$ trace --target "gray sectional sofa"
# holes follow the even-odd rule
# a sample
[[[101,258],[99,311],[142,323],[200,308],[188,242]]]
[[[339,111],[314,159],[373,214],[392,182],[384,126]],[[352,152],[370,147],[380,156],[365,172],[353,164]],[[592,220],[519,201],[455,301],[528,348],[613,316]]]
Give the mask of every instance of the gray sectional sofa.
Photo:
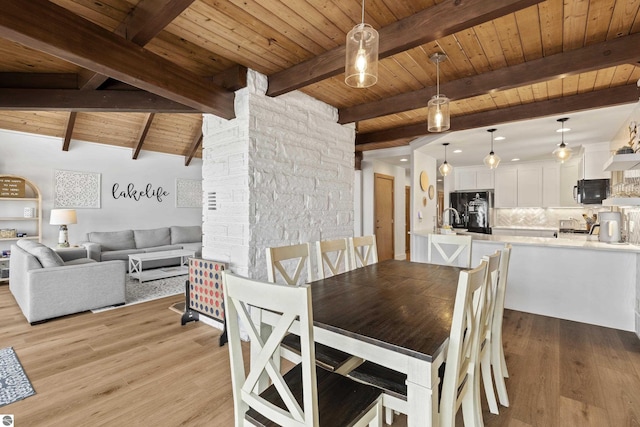
[[[172,226],[152,229],[99,232],[90,232],[87,236],[87,242],[83,243],[87,250],[89,258],[99,261],[121,260],[128,261],[128,255],[132,254],[180,249],[194,250],[196,258],[202,255],[202,226]],[[180,264],[180,257],[166,260],[146,261],[143,266],[144,269],[176,265]]]
[[[21,239],[11,246],[9,288],[27,320],[32,324],[53,318],[98,308],[125,303],[125,263],[121,261],[112,261],[100,263],[88,258],[81,258],[64,260],[52,249],[31,240]]]

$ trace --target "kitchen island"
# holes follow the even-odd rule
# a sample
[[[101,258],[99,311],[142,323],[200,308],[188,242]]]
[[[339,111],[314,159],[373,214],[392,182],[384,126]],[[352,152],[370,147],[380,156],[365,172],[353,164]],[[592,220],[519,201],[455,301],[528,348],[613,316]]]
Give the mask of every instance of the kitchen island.
[[[488,255],[503,247],[505,243],[511,243],[513,247],[505,303],[505,308],[630,331],[634,331],[640,336],[640,318],[638,297],[640,293],[640,278],[638,257],[640,253],[640,246],[625,244],[611,244],[588,240],[586,236],[558,238],[511,236],[500,236],[470,233],[473,237],[472,248],[472,266],[479,264],[483,255]],[[428,231],[416,231],[411,233],[413,242],[412,261],[426,262]]]

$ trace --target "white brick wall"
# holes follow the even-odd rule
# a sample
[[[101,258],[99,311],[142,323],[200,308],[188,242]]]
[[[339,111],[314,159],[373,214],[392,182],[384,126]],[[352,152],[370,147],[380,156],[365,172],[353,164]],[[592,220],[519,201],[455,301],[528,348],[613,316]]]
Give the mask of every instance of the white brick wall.
[[[264,96],[267,86],[266,77],[249,70],[247,88],[237,91],[235,105],[237,118],[229,121],[205,114],[203,126],[203,191],[217,193],[219,210],[211,211],[205,208],[203,257],[229,261],[233,272],[258,279],[266,279],[265,248],[339,237],[347,237],[353,235],[354,127],[337,124],[337,110],[298,91],[275,98]]]

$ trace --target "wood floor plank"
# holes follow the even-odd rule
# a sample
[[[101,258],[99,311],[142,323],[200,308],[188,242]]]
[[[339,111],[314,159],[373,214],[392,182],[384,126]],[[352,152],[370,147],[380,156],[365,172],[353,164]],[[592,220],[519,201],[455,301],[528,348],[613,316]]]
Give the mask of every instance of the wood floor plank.
[[[577,401],[561,395],[559,403],[559,426],[601,427],[606,427],[611,426],[606,409],[590,405],[584,402]]]
[[[558,415],[559,377],[559,325],[557,319],[535,315],[532,319],[531,329],[526,347],[526,362],[519,363],[520,369],[513,376],[523,375],[515,387],[511,388],[511,392],[517,400],[514,404],[513,417],[524,423],[536,426],[552,426],[557,425]],[[510,375],[512,375],[509,364]]]
[[[598,374],[598,368],[595,358],[590,333],[594,328],[581,323],[561,320],[560,334],[559,338],[560,358],[560,395],[583,403],[603,408],[603,396]]]

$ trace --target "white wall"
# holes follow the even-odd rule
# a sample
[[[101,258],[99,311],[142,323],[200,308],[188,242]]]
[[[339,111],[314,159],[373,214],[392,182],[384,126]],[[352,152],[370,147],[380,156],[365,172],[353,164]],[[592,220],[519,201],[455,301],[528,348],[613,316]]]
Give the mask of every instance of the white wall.
[[[87,232],[129,229],[145,229],[163,226],[180,225],[198,225],[202,223],[202,208],[176,208],[176,178],[200,180],[202,163],[201,159],[193,159],[190,166],[184,167],[184,157],[146,151],[142,151],[137,161],[131,159],[132,149],[72,140],[69,151],[62,151],[62,139],[0,130],[0,174],[18,175],[28,179],[38,186],[42,195],[43,222],[42,227],[43,243],[55,247],[58,239],[58,226],[48,225],[54,199],[53,184],[55,170],[101,173],[101,209],[77,209],[77,224],[69,225],[69,240],[72,245],[84,240]],[[154,190],[161,188],[170,194],[160,202],[155,198],[143,198],[138,201],[128,198],[113,199],[112,186],[117,183],[121,189],[132,182],[137,190],[143,190],[149,182]],[[2,242],[9,246],[11,242]]]

